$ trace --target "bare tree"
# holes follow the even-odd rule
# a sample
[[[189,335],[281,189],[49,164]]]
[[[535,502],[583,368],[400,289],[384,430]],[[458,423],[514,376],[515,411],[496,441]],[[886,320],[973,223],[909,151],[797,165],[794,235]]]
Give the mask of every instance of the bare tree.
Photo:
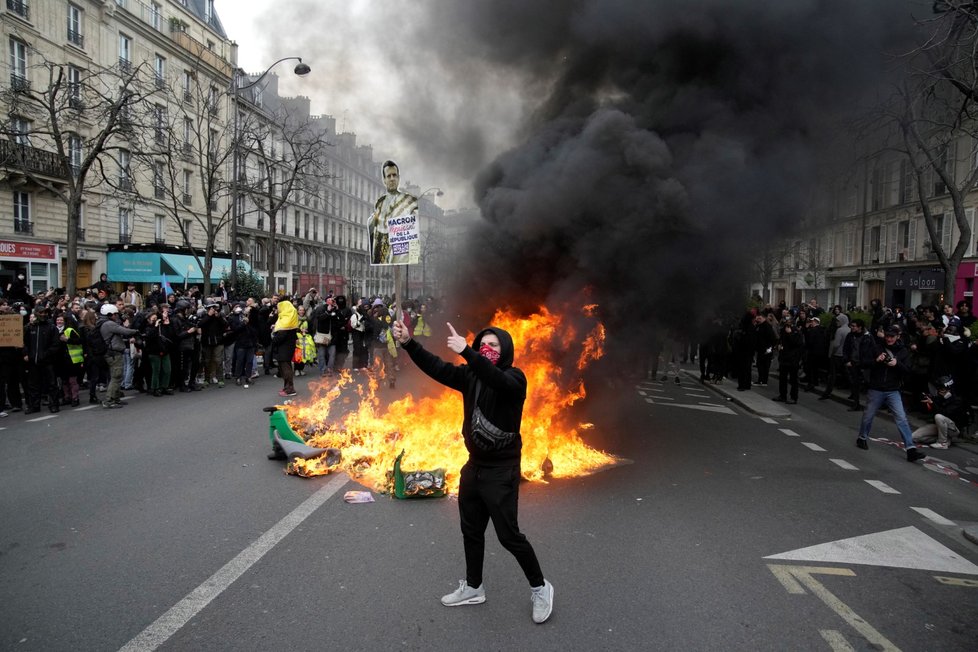
[[[920,46],[906,55],[907,73],[883,112],[883,129],[892,132],[887,137],[893,149],[902,155],[907,175],[900,174],[906,188],[906,179],[911,177],[914,194],[922,212],[931,247],[945,273],[944,297],[948,300],[953,297],[957,271],[972,239],[972,228],[966,216],[965,201],[978,181],[977,149],[978,135],[978,9],[973,1],[940,0],[933,5],[934,15],[918,23],[926,38]],[[933,198],[946,194],[950,200],[954,222],[958,228],[959,237],[956,242],[945,243],[944,233],[948,228],[948,215],[934,215]]]
[[[177,227],[184,245],[188,247],[203,274],[204,296],[211,294],[213,261],[222,234],[229,225],[232,213],[231,187],[224,177],[224,170],[229,169],[234,151],[232,139],[227,136],[228,128],[220,114],[220,103],[227,98],[227,92],[196,71],[190,74],[187,85],[167,90],[166,96],[156,103],[145,107],[150,128],[143,131],[145,137],[137,154],[142,172],[150,183],[137,184],[142,188],[152,188],[151,193],[140,195],[141,201],[162,211]],[[195,226],[204,236],[203,256],[194,244],[193,231]]]
[[[144,66],[134,66],[125,60],[113,67],[100,67],[90,63],[88,68],[42,59],[34,68],[33,80],[44,79],[42,84],[32,85],[26,77],[16,77],[13,84],[2,92],[2,98],[9,111],[2,123],[2,133],[9,139],[0,146],[0,165],[20,175],[23,181],[51,194],[65,204],[67,229],[66,268],[67,293],[75,294],[78,257],[78,242],[82,201],[89,186],[96,186],[119,176],[120,153],[128,149],[128,142],[135,132],[140,105],[159,91],[144,81]]]
[[[287,206],[296,201],[298,192],[313,192],[329,174],[325,154],[329,145],[327,134],[307,119],[298,118],[282,107],[271,119],[250,112],[240,128],[241,149],[250,153],[250,158],[240,167],[244,176],[239,185],[250,198],[258,210],[268,218],[268,290],[275,292],[275,274],[278,261],[277,248],[275,243],[280,215]],[[254,176],[249,168],[253,158]]]

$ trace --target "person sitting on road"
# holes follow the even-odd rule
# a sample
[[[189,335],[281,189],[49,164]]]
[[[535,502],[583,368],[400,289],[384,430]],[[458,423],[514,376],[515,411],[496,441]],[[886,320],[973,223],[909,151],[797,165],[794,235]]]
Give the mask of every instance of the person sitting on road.
[[[968,424],[968,410],[962,399],[952,393],[953,379],[948,375],[938,380],[938,389],[936,394],[932,395],[925,394],[922,401],[928,410],[933,412],[934,418],[934,423],[924,425],[916,429],[912,434],[913,442],[920,444],[930,444],[930,448],[941,449],[947,449],[951,444],[951,438],[959,436],[961,431]]]

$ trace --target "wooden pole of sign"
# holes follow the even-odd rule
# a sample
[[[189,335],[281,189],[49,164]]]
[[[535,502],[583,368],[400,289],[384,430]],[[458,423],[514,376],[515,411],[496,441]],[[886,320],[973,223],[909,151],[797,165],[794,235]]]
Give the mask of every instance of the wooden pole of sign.
[[[404,265],[395,265],[394,268],[395,313],[395,319],[403,322],[401,306],[403,299],[403,287],[405,279],[404,276]]]

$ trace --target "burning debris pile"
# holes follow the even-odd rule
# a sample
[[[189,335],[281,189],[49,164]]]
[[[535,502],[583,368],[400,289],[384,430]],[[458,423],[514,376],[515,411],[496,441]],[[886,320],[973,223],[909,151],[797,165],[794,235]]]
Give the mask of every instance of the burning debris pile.
[[[341,469],[366,486],[391,493],[391,472],[402,450],[406,469],[445,470],[444,491],[455,495],[458,489],[458,472],[468,457],[460,432],[462,401],[456,392],[444,388],[437,396],[417,398],[409,394],[385,406],[377,395],[378,381],[372,375],[364,385],[344,370],[337,382],[319,387],[320,394],[307,403],[282,406],[290,427],[304,439],[307,446],[331,451],[308,459],[296,456],[288,463],[287,472],[309,478]],[[590,425],[571,423],[569,408],[586,395],[580,372],[603,355],[604,327],[593,319],[594,306],[587,306],[583,315],[562,316],[543,309],[527,318],[500,311],[493,317],[492,324],[511,332],[516,346],[515,364],[526,373],[529,388],[522,424],[522,474],[527,480],[540,481],[547,475],[557,478],[589,474],[620,462],[615,456],[594,449],[584,443],[579,433]],[[557,360],[574,359],[575,365],[561,365]],[[348,396],[355,391],[358,402]]]

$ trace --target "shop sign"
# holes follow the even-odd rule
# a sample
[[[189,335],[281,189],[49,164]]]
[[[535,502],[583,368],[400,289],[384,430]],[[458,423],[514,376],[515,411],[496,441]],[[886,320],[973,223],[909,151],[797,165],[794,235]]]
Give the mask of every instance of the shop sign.
[[[2,240],[0,240],[0,258],[34,259],[43,260],[54,260],[56,257],[56,245],[50,244],[32,243]]]

